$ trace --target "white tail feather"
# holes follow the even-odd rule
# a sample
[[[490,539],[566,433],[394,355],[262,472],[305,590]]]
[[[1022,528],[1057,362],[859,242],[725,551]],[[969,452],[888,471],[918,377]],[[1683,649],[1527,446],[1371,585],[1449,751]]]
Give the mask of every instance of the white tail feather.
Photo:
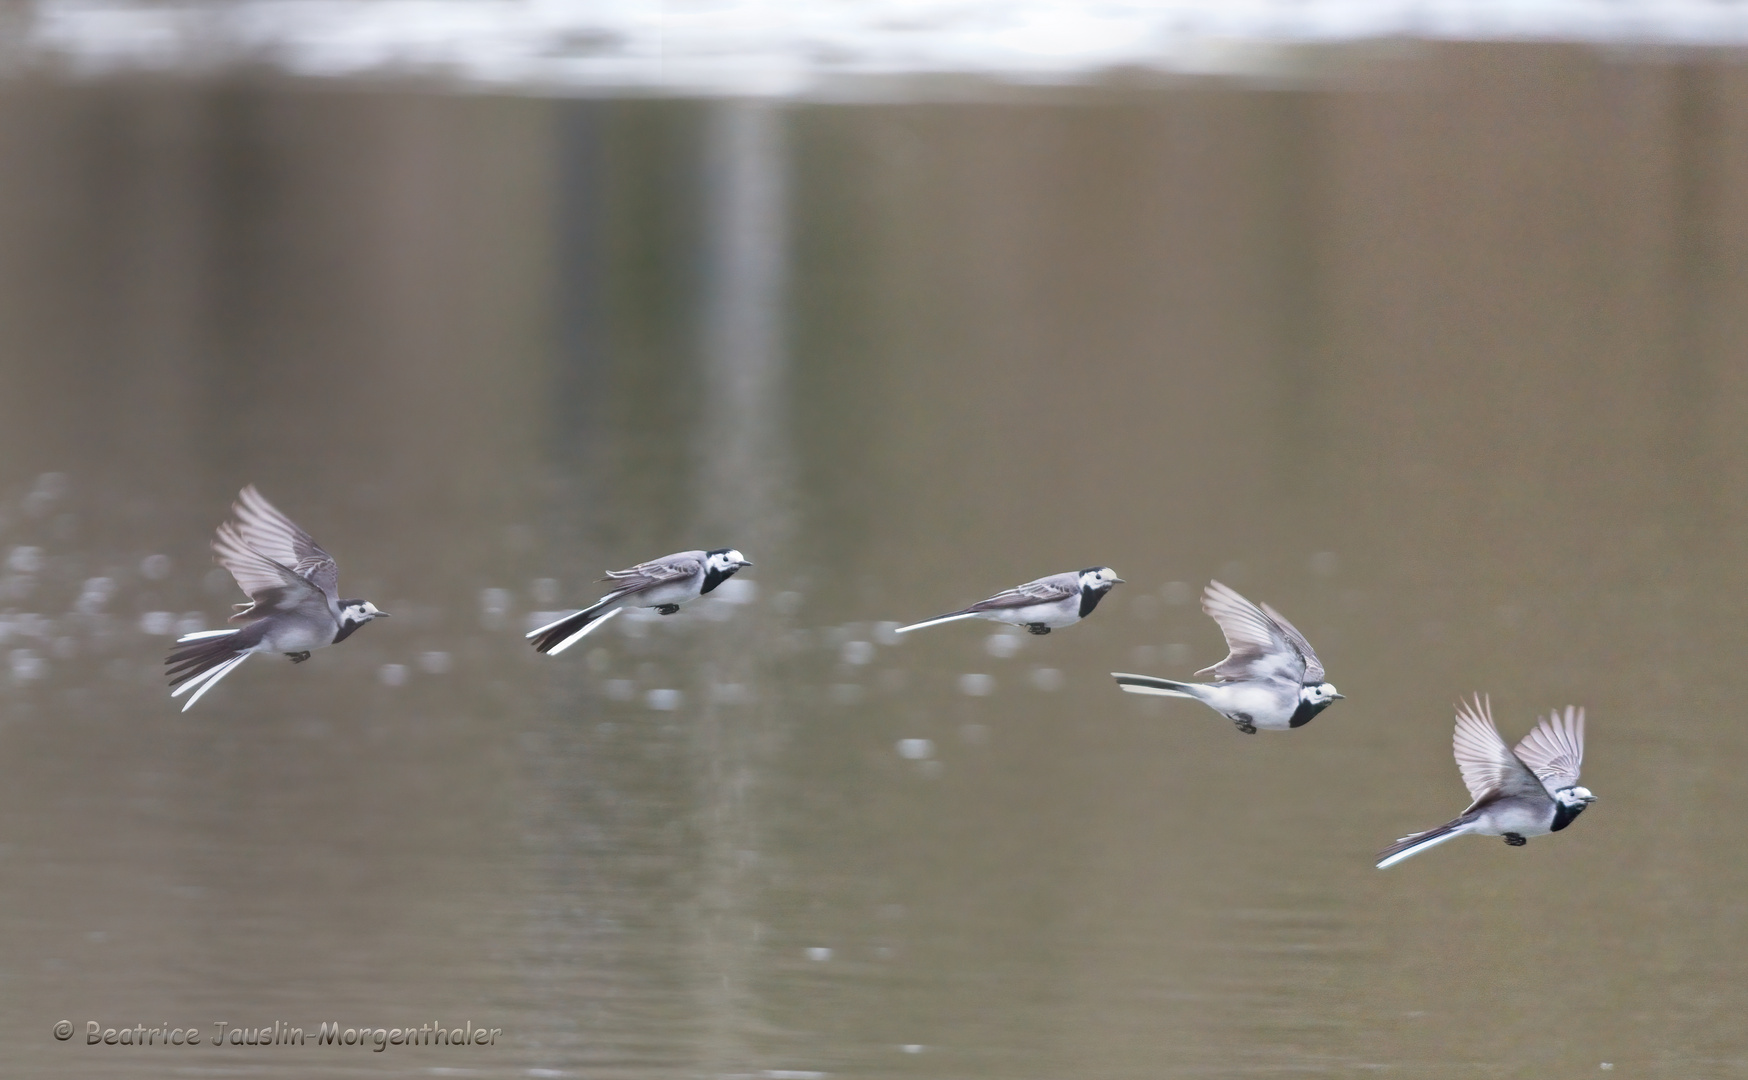
[[[1469,831],[1468,823],[1452,827],[1442,827],[1428,832],[1422,839],[1380,860],[1376,865],[1378,869],[1385,869],[1421,852],[1465,834]]]
[[[213,686],[217,684],[223,677],[249,657],[252,653],[243,653],[178,688],[172,695],[173,697],[199,682],[199,688],[189,699],[181,711],[186,712]]]
[[[605,614],[587,623],[578,631],[560,642],[547,651],[547,655],[555,655],[567,649],[592,631],[603,625],[626,609],[620,607],[612,609]]]
[[[1151,680],[1151,677],[1124,673],[1112,672],[1112,676],[1119,680],[1119,685],[1122,690],[1129,693],[1195,699],[1194,695],[1186,691],[1148,682],[1142,683],[1121,682],[1125,679],[1140,680]],[[1158,682],[1165,682],[1168,680],[1158,680]]]
[[[530,631],[525,634],[525,639],[532,639],[577,616],[597,609],[602,606],[601,602],[587,608],[569,612],[560,618],[536,629]]]
[[[233,635],[240,632],[237,628],[194,632],[182,636],[177,639],[178,644],[224,636]]]
[[[964,612],[939,617],[895,629],[894,634],[901,634],[958,620],[977,617],[978,613],[972,612]]]

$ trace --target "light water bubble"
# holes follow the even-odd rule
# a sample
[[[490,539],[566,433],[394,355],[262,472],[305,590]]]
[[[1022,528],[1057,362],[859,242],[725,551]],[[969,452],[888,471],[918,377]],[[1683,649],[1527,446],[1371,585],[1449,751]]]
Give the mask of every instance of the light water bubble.
[[[148,611],[140,615],[138,623],[139,629],[146,634],[154,636],[167,636],[174,632],[177,618],[175,613],[167,611]]]
[[[479,599],[482,625],[489,630],[502,629],[506,623],[507,615],[512,605],[512,596],[509,590],[496,587],[489,587],[480,590]]]
[[[897,751],[900,756],[908,760],[925,760],[931,758],[934,752],[934,745],[931,739],[924,738],[907,738],[897,741]]]
[[[7,559],[7,568],[21,574],[34,574],[42,570],[43,558],[41,548],[33,546],[20,545],[12,548]]]
[[[987,654],[994,658],[1003,659],[1011,658],[1023,647],[1023,640],[1018,634],[1012,633],[998,632],[987,637],[984,643],[984,648]]]
[[[9,665],[12,679],[20,683],[44,678],[48,673],[48,663],[31,649],[16,649],[9,654]]]
[[[987,696],[993,693],[995,688],[995,681],[991,675],[979,673],[969,673],[958,676],[958,688],[962,694],[975,697]]]

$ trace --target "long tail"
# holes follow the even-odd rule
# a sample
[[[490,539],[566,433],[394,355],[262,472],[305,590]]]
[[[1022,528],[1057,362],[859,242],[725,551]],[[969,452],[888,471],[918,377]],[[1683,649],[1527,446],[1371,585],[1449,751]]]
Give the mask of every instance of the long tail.
[[[958,620],[977,617],[978,613],[969,611],[960,611],[939,616],[895,629],[894,633],[901,634]]]
[[[592,607],[576,612],[538,629],[528,632],[525,637],[532,640],[535,648],[541,653],[556,655],[569,647],[625,609],[621,607],[614,607],[603,612],[601,603]]]
[[[1132,693],[1184,698],[1199,699],[1199,695],[1195,691],[1197,684],[1190,684],[1143,675],[1112,672],[1113,676],[1124,691]]]
[[[1469,832],[1474,822],[1471,818],[1461,817],[1436,828],[1404,837],[1377,854],[1377,869],[1384,869],[1423,851]]]
[[[181,710],[186,712],[210,689],[251,655],[248,651],[239,650],[237,637],[242,631],[234,629],[200,632],[182,636],[165,659],[174,698],[193,689],[193,693]]]

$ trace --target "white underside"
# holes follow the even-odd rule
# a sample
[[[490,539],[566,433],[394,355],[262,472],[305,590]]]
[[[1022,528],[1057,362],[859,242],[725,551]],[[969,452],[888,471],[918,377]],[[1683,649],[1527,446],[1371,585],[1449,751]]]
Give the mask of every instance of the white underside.
[[[977,618],[1017,626],[1044,625],[1054,629],[1069,626],[1080,621],[1079,611],[1080,599],[1077,595],[1065,600],[1016,608],[950,614],[899,628],[894,632],[900,634],[964,619]]]
[[[1181,691],[1168,688],[1124,683],[1120,686],[1126,693],[1197,699],[1229,719],[1235,719],[1235,714],[1242,713],[1249,717],[1248,722],[1259,729],[1272,730],[1287,730],[1298,705],[1297,695],[1266,683],[1237,682],[1233,683],[1184,683],[1191,689]]]

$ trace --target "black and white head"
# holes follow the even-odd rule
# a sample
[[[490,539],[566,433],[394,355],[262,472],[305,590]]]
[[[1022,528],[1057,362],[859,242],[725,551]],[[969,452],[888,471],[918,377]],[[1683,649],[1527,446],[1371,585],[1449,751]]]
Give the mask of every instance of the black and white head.
[[[340,621],[343,626],[358,626],[377,618],[388,617],[389,613],[380,610],[370,601],[359,599],[349,599],[340,601]]]
[[[1327,682],[1323,682],[1318,684],[1306,685],[1301,688],[1300,696],[1301,702],[1321,709],[1336,700],[1344,699],[1344,695],[1340,694],[1332,684]]]
[[[739,551],[730,547],[706,552],[705,563],[705,577],[700,594],[707,594],[734,575],[741,568],[754,565]]]
[[[1553,793],[1554,799],[1569,811],[1574,816],[1596,800],[1596,796],[1586,788],[1581,786],[1562,787]]]
[[[1102,594],[1109,591],[1114,585],[1124,582],[1110,567],[1093,567],[1079,572],[1079,580],[1082,591]]]

